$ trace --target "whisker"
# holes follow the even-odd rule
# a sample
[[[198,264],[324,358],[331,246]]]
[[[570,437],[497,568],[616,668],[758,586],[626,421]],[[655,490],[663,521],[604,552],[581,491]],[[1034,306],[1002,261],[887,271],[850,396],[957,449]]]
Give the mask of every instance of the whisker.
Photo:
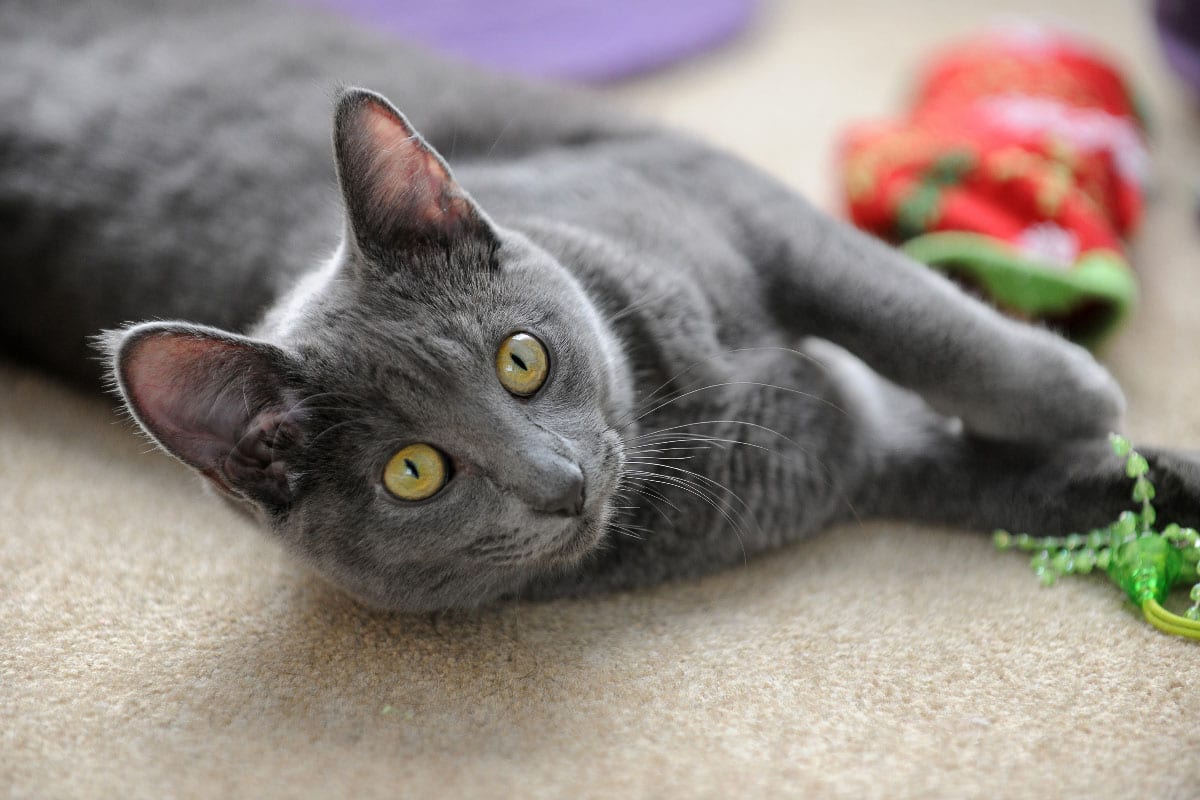
[[[723,450],[727,449],[726,445],[732,445],[748,447],[764,450],[769,453],[775,454],[776,452],[765,446],[756,443],[741,441],[743,440],[714,437],[701,437],[695,440],[711,442],[714,447]],[[636,452],[637,447],[628,448],[628,452]],[[689,441],[687,440],[678,440],[681,441]]]
[[[665,401],[634,418],[633,422],[697,393],[730,386],[748,385],[763,388],[779,390],[817,401],[844,415],[846,414],[845,410],[827,399],[818,395],[798,389],[762,382],[740,380],[721,382],[690,390],[678,396]]]
[[[661,468],[684,473],[724,492],[739,503],[744,511],[734,510],[742,521],[746,522],[747,518],[761,534],[762,530],[753,511],[749,506],[738,494],[728,487],[713,479],[690,470],[667,465],[655,465]],[[658,477],[675,479],[700,489],[700,485],[689,479],[676,476],[665,476],[659,475]]]
[[[762,534],[762,530],[753,511],[743,498],[727,486],[712,478],[691,470],[676,466],[661,464],[656,464],[652,462],[638,462],[644,464],[648,463],[652,466],[656,466],[662,469],[683,473],[707,484],[723,491],[739,503],[745,511],[745,516],[748,516],[754,527]]]
[[[729,424],[741,425],[769,433],[791,444],[806,455],[809,451],[789,437],[767,426],[752,422],[732,419],[715,419],[690,422],[664,428],[660,432],[667,432],[679,429],[702,425]],[[753,445],[751,443],[736,440],[724,440],[739,444]]]
[[[779,352],[789,354],[805,360],[823,370],[828,371],[828,366],[818,359],[809,354],[794,348],[774,345],[735,348],[719,351],[707,358],[698,360],[689,365],[673,375],[640,400],[630,413],[637,414],[638,410],[656,401],[655,398],[667,387],[697,367],[728,355],[739,353],[766,352]],[[623,428],[636,420],[629,420],[617,426]],[[833,408],[844,414],[844,410],[832,404]]]
[[[354,400],[359,399],[351,393],[336,391],[328,391],[313,394],[301,398],[294,403],[290,408],[295,408],[306,404],[315,400],[335,397],[348,398]]]
[[[700,434],[677,431],[665,432],[655,431],[639,435],[631,440],[630,449],[645,446],[659,446],[673,444],[710,443],[724,441],[717,437]]]
[[[664,461],[686,461],[691,460],[697,457],[694,453],[693,455],[681,456],[659,456],[657,460]],[[631,460],[636,459],[640,456],[662,452],[658,450],[645,450],[636,455],[631,457]],[[646,459],[640,459],[645,461]]]
[[[662,517],[664,521],[673,526],[673,522],[671,518],[656,501],[660,501],[665,503],[678,511],[678,507],[673,504],[670,500],[655,490],[647,486],[640,486],[635,491],[637,494],[645,499],[648,505]]]
[[[645,535],[633,527],[626,524],[614,522],[610,522],[609,527],[619,533],[640,541],[645,540]]]
[[[635,447],[628,448],[628,452],[647,453],[655,453],[685,451],[699,452],[711,449],[711,447],[698,445],[686,447],[674,446],[659,447],[651,446],[658,443],[649,443]]]
[[[723,516],[730,525],[738,541],[742,551],[744,563],[748,563],[748,557],[742,533],[742,528],[737,520],[732,517],[724,506],[711,496],[691,483],[671,476],[663,476],[656,473],[634,472],[630,474],[640,475],[643,481],[675,487],[697,497]]]
[[[334,430],[347,425],[358,424],[366,424],[366,420],[359,418],[353,418],[329,425],[315,436],[308,440],[306,444],[310,446],[316,442],[320,438]]]

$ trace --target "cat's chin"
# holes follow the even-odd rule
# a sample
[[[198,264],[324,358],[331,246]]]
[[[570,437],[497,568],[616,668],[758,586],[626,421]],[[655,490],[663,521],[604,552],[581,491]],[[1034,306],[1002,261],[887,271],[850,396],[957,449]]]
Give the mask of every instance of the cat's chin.
[[[578,563],[599,544],[603,536],[605,526],[598,515],[592,515],[581,524],[567,529],[549,543],[537,559],[539,566],[560,568],[574,566]]]

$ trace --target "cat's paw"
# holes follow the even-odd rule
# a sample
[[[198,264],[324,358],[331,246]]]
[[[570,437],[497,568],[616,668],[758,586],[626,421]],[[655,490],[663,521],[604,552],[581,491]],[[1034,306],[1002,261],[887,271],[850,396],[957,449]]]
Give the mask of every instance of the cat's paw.
[[[1029,339],[1023,346],[1009,351],[1002,367],[979,383],[980,390],[958,414],[968,430],[987,438],[1045,443],[1102,436],[1111,431],[1120,430],[1125,403],[1120,387],[1110,373],[1082,348],[1071,344],[1046,331],[1028,329]]]
[[[1044,383],[1045,387],[1035,408],[1036,415],[1030,430],[1044,439],[1086,438],[1103,435],[1121,428],[1125,407],[1124,395],[1114,377],[1083,348],[1070,345],[1048,355],[1044,362],[1033,365],[1037,371],[1029,380]]]

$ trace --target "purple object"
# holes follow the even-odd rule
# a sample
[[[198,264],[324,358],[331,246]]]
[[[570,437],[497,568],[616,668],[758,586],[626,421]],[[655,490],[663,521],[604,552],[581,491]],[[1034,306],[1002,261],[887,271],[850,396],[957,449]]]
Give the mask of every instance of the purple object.
[[[1159,36],[1166,59],[1173,69],[1184,78],[1196,94],[1200,97],[1200,3],[1195,0],[1156,0],[1154,14]]]
[[[582,82],[606,82],[655,69],[720,45],[747,25],[757,0],[295,0],[307,4],[327,8],[382,31],[482,65],[536,77]]]

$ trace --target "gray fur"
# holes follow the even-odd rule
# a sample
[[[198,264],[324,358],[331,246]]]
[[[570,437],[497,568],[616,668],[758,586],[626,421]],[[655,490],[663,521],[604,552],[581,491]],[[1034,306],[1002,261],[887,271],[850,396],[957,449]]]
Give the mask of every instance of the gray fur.
[[[1124,478],[1100,437],[1119,425],[1123,399],[1113,380],[1087,353],[1044,331],[1007,320],[883,245],[825,216],[766,175],[700,142],[603,110],[593,100],[454,66],[326,17],[258,3],[66,3],[9,0],[0,11],[0,336],[6,351],[93,385],[105,367],[86,345],[98,331],[123,399],[151,436],[260,518],[284,545],[344,589],[375,605],[411,610],[476,605],[507,595],[558,596],[635,586],[712,571],[853,516],[881,515],[983,528],[1080,529],[1106,521],[1127,502]],[[345,122],[352,91],[330,96],[340,84],[369,86],[397,104],[455,172],[433,231],[413,224],[412,195],[380,205],[357,122]],[[413,505],[386,496],[379,477],[390,454],[409,442],[432,442],[452,456],[457,473],[441,494]],[[552,377],[532,399],[514,399],[497,383],[492,360],[501,338],[516,330],[534,331],[551,349]],[[1195,523],[1200,470],[1189,456],[1152,454],[1164,514]],[[561,514],[555,499],[582,472],[586,498],[578,514]],[[328,138],[334,105],[342,195]]]

